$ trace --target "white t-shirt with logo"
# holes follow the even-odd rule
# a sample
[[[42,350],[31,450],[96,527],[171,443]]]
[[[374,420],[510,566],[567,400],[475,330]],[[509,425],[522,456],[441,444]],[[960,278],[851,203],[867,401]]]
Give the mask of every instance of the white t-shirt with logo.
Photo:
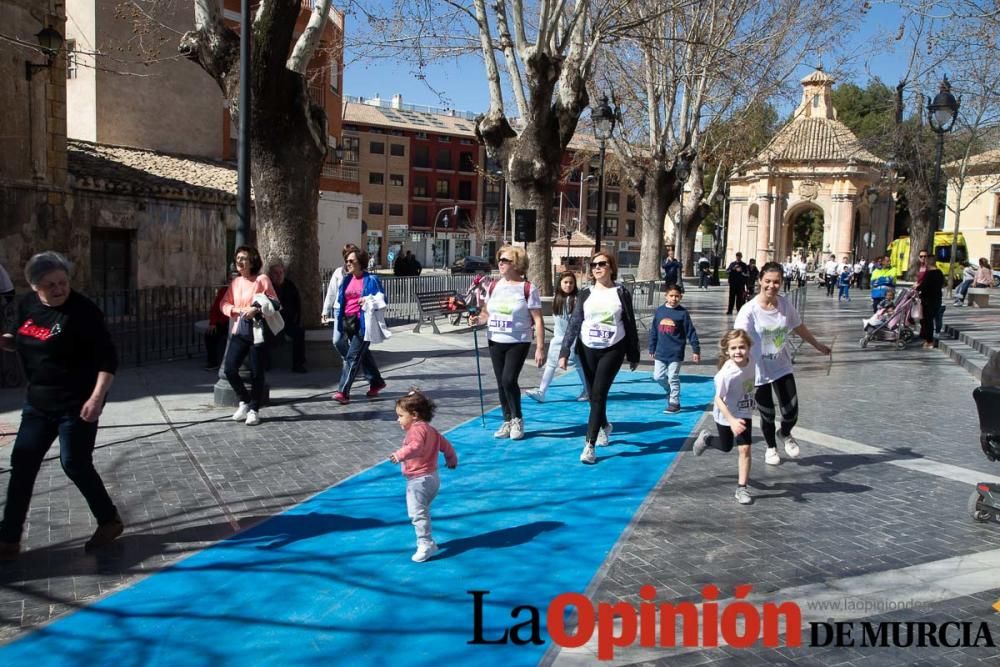
[[[776,308],[772,310],[765,310],[755,298],[745,304],[740,310],[734,322],[734,328],[746,330],[753,343],[750,352],[756,367],[756,378],[755,382],[757,386],[769,383],[793,372],[791,350],[788,344],[788,335],[802,323],[801,316],[793,305],[784,297],[779,295]]]
[[[839,274],[839,265],[836,261],[830,260],[825,263],[824,268],[824,274],[828,276]]]
[[[716,395],[720,396],[732,416],[738,419],[750,419],[756,406],[754,397],[755,391],[754,385],[755,375],[754,365],[751,361],[741,368],[731,359],[726,361],[716,374],[714,380]],[[713,403],[713,418],[717,424],[732,426],[727,420],[718,407]]]
[[[585,346],[594,349],[609,348],[625,338],[625,330],[622,318],[622,305],[617,289],[613,288],[608,289],[592,288],[584,306],[584,317],[580,332],[580,339]]]
[[[523,282],[512,283],[502,279],[487,297],[486,308],[489,316],[488,323],[488,340],[499,343],[518,343],[531,342],[533,322],[530,309],[542,309],[538,289],[532,284],[526,301]]]

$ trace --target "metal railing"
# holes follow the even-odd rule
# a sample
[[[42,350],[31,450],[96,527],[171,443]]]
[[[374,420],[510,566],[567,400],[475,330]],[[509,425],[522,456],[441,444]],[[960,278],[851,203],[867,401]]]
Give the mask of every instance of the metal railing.
[[[111,291],[89,295],[103,312],[121,365],[139,365],[149,362],[192,357],[204,351],[203,333],[195,330],[195,322],[207,319],[218,287],[159,287],[143,289]]]
[[[385,290],[387,304],[386,321],[391,325],[410,323],[417,321],[418,313],[416,294],[422,292],[453,290],[461,295],[465,293],[471,284],[475,274],[436,274],[410,277],[379,276]],[[324,296],[328,286],[332,270],[323,271],[321,284]]]

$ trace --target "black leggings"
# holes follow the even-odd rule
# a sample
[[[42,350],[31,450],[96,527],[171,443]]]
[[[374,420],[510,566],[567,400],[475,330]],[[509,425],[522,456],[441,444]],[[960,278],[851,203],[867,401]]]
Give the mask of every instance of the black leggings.
[[[531,343],[499,343],[490,341],[488,345],[491,359],[498,387],[504,421],[509,421],[513,418],[522,418],[521,403],[521,395],[518,378],[529,353]]]
[[[730,452],[734,445],[751,445],[752,437],[752,428],[751,419],[746,418],[746,429],[738,437],[734,434],[730,426],[716,422],[718,438],[709,438],[708,445],[723,452]]]
[[[781,435],[789,436],[798,419],[798,402],[796,385],[793,374],[789,374],[756,388],[755,398],[761,419],[761,428],[768,448],[776,448],[775,406],[772,394],[772,386],[778,398],[778,405],[781,415]]]
[[[595,443],[599,429],[608,424],[606,413],[607,399],[611,386],[625,358],[626,341],[624,339],[609,348],[592,349],[588,347],[578,340],[576,346],[578,357],[582,367],[590,399],[590,409],[586,442]]]

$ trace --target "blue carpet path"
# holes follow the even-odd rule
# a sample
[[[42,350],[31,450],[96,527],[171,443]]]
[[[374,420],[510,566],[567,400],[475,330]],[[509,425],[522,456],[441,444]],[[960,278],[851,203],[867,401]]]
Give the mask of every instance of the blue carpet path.
[[[664,391],[644,373],[621,372],[609,400],[609,418],[615,426],[609,447],[599,448],[596,466],[579,464],[588,406],[573,400],[579,389],[574,372],[557,380],[544,404],[523,400],[527,437],[518,443],[491,439],[501,419],[498,409],[488,413],[485,430],[477,417],[446,434],[460,455],[457,471],[441,467],[442,488],[431,510],[440,553],[426,564],[411,563],[415,535],[406,515],[403,478],[398,467],[385,462],[339,484],[297,506],[0,649],[0,664],[61,667],[95,664],[125,666],[318,665],[341,664],[392,665],[471,664],[534,665],[543,655],[546,645],[472,645],[473,605],[469,590],[490,590],[484,606],[484,636],[494,638],[513,622],[509,612],[519,604],[539,607],[543,625],[548,604],[559,593],[584,591],[645,498],[674,459],[713,396],[711,376],[684,376],[682,412],[663,415]]]

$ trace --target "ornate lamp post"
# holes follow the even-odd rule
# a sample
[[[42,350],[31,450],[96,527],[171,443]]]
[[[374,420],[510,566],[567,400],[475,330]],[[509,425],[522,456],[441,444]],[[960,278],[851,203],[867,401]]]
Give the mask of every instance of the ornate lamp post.
[[[63,42],[63,37],[60,33],[50,26],[46,26],[34,36],[46,56],[46,62],[43,64],[36,64],[26,60],[26,78],[29,82],[36,71],[51,67],[55,61],[56,55]]]
[[[600,143],[600,151],[598,191],[598,207],[597,228],[595,236],[595,252],[600,252],[602,248],[602,239],[604,220],[604,201],[605,163],[606,143],[611,137],[620,115],[620,109],[612,110],[608,103],[608,98],[604,94],[600,105],[592,111],[591,116],[594,126],[595,137]]]
[[[457,223],[458,219],[459,207],[457,204],[452,207],[448,207],[440,209],[435,216],[432,234],[432,267],[437,269],[437,260],[439,252],[438,238],[437,233],[438,223],[443,213],[444,215],[444,222],[446,229],[449,221],[448,213],[450,210]],[[441,265],[443,269],[444,264]]]
[[[935,177],[933,184],[934,209],[935,213],[934,227],[929,236],[927,249],[929,256],[934,257],[934,233],[941,225],[939,211],[940,200],[939,193],[941,181],[944,134],[952,130],[960,107],[960,99],[956,99],[951,93],[950,83],[945,75],[942,80],[939,92],[927,106],[929,124],[938,137]],[[951,253],[953,258],[956,251],[956,244],[957,238],[953,238]],[[952,270],[950,268],[949,277],[950,283]]]

